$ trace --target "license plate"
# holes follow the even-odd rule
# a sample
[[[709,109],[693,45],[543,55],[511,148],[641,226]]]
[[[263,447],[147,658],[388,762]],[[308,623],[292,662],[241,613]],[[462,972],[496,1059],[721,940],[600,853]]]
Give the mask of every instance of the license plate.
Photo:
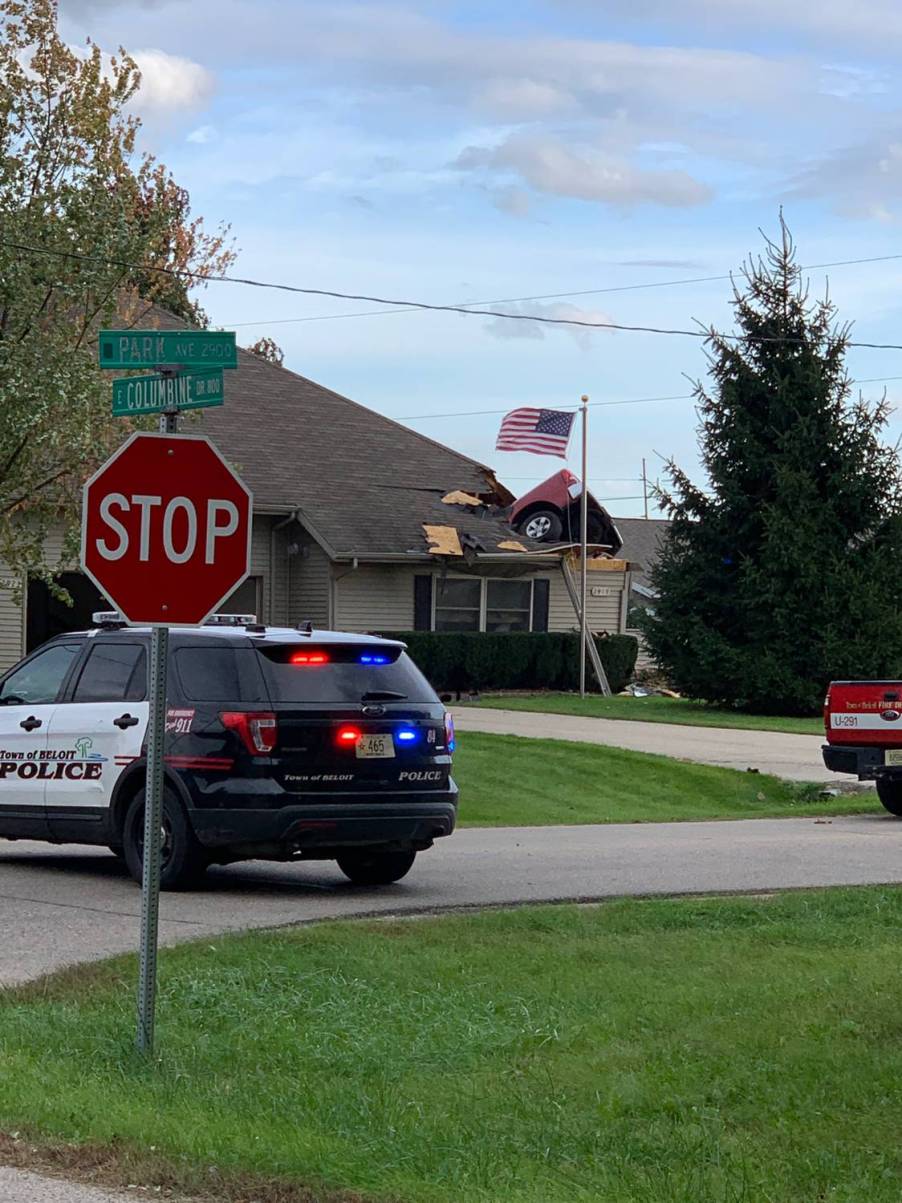
[[[356,758],[394,758],[395,754],[393,742],[391,734],[382,734],[378,735],[364,735],[359,738],[356,744]]]
[[[902,749],[895,749],[885,751],[885,765],[890,766],[898,766],[902,765]]]

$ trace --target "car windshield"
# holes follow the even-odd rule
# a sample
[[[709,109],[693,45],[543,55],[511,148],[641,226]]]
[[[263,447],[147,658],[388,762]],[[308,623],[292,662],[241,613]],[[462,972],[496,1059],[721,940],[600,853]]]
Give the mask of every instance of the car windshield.
[[[405,653],[382,645],[296,645],[260,648],[264,676],[273,703],[324,704],[355,704],[368,701],[434,703],[439,700],[426,679]]]

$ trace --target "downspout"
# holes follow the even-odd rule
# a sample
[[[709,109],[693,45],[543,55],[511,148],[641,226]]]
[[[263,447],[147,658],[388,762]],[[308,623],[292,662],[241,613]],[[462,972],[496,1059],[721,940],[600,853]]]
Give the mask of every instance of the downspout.
[[[347,576],[358,570],[358,557],[354,556],[350,567],[343,572],[337,575],[333,574],[330,583],[330,613],[329,618],[330,626],[337,629],[338,600],[338,583]]]
[[[276,533],[293,522],[298,521],[298,510],[294,509],[286,518],[271,527],[270,535],[269,574],[270,579],[268,613],[269,625],[275,625],[275,568],[276,546]],[[290,560],[286,570],[288,574],[287,589],[290,599]]]

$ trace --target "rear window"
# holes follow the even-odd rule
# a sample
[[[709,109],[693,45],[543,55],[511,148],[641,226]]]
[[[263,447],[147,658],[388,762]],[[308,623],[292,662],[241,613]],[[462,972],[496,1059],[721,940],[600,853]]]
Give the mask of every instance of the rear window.
[[[439,699],[424,676],[403,651],[378,645],[322,646],[300,644],[275,647],[260,647],[260,662],[273,703],[325,704],[332,703],[360,704],[365,695],[373,695],[372,700],[389,702],[404,700],[419,703],[434,703]]]
[[[237,649],[224,644],[212,644],[204,647],[192,646],[180,648],[175,652],[175,661],[182,698],[187,701],[200,701],[230,703],[263,701],[262,688],[256,668],[256,660],[251,649]]]

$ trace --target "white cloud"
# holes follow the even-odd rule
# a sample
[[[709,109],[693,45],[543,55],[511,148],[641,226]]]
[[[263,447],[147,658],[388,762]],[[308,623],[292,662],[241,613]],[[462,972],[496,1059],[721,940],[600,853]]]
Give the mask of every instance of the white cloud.
[[[546,136],[512,136],[500,145],[490,148],[470,147],[459,156],[458,166],[465,170],[488,170],[513,175],[539,192],[626,208],[641,204],[651,203],[674,207],[694,206],[709,200],[712,194],[709,188],[683,171],[641,169],[607,154],[593,150],[572,150],[554,138]]]
[[[198,127],[187,135],[186,142],[199,145],[206,145],[216,140],[217,136],[217,131],[215,127],[209,124]]]
[[[530,321],[523,318],[552,319],[556,321],[576,321],[594,323],[610,323],[613,319],[605,312],[588,310],[566,303],[556,303],[546,304],[531,302],[504,305],[505,311],[519,316],[513,319],[495,318],[485,324],[484,330],[492,336],[502,340],[517,339],[542,340],[549,334],[556,332],[564,332],[570,335],[584,351],[590,349],[598,336],[609,332],[602,328],[595,330],[578,326],[555,325],[547,321]]]
[[[206,68],[191,60],[154,49],[136,50],[132,55],[141,72],[141,86],[136,101],[136,106],[141,112],[162,113],[198,108],[209,100],[215,88],[215,78]]]
[[[902,217],[902,123],[862,144],[850,146],[820,158],[800,174],[793,189],[795,196],[829,198],[841,214],[886,223],[898,222]]]

